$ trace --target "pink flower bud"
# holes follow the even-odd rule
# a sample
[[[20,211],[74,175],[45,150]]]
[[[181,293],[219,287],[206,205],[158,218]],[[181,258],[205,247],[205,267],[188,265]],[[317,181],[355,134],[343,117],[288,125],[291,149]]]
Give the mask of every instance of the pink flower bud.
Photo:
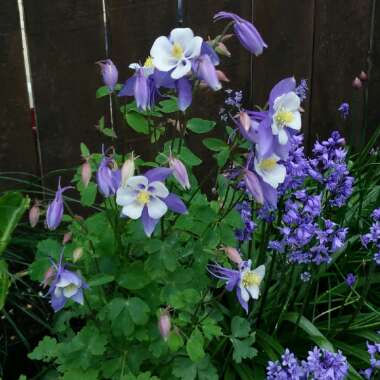
[[[72,237],[72,233],[70,232],[66,232],[63,237],[62,244],[64,245],[68,243],[70,240],[71,242]]]
[[[239,264],[243,261],[237,249],[232,247],[224,247],[223,249],[231,261],[237,264]]]
[[[175,158],[171,155],[169,157],[169,167],[173,170],[173,174],[176,179],[179,183],[185,190],[190,189],[190,185],[187,171],[185,166],[179,159]]]
[[[362,87],[362,81],[357,77],[356,76],[352,83],[352,86],[357,89],[363,88]]]
[[[360,74],[359,73],[359,77],[362,81],[366,81],[368,80],[368,76],[366,72],[362,70]]]
[[[263,204],[264,202],[264,197],[261,185],[256,175],[252,172],[247,169],[244,172],[244,179],[246,186],[248,190],[254,198],[259,204]]]
[[[121,186],[124,187],[125,187],[128,179],[134,175],[135,169],[135,162],[134,164],[135,158],[133,154],[133,153],[132,153],[130,158],[125,161],[121,169]]]
[[[81,247],[79,247],[77,248],[73,251],[72,258],[73,256],[73,262],[76,263],[83,255],[83,248]]]
[[[55,276],[55,269],[53,267],[49,267],[49,269],[45,272],[44,276],[43,287],[45,288],[50,285],[50,284]]]
[[[251,120],[249,116],[246,112],[242,111],[241,111],[239,115],[239,119],[242,126],[246,132],[249,132],[251,128]]]
[[[31,227],[34,228],[38,223],[40,216],[40,210],[39,203],[37,200],[34,205],[32,207],[29,212],[29,222]]]
[[[164,311],[160,316],[158,323],[158,327],[160,332],[160,334],[165,341],[166,341],[170,333],[171,327],[171,321],[170,316],[167,311]]]
[[[216,70],[216,73],[219,80],[225,82],[230,82],[229,78],[225,75],[223,71],[219,70]]]
[[[86,160],[82,165],[81,170],[81,178],[85,188],[87,188],[88,185],[90,181],[92,173],[92,171],[90,163]]]
[[[225,44],[223,42],[219,42],[216,47],[215,50],[218,54],[223,55],[221,56],[231,57],[231,53],[230,52],[227,48]]]

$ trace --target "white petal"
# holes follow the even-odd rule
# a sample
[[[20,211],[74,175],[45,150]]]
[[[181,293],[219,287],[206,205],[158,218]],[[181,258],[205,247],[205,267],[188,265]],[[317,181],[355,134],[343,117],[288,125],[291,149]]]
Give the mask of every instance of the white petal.
[[[64,288],[63,289],[63,294],[66,298],[70,298],[71,297],[78,292],[78,287],[73,284],[68,286]]]
[[[253,273],[257,274],[261,279],[263,279],[265,275],[265,265],[260,265],[260,266],[253,270]]]
[[[154,43],[151,49],[150,54],[152,56],[154,65],[158,70],[166,72],[169,71],[175,67],[177,63],[177,60],[173,59],[171,52],[172,50],[172,45],[167,37],[162,36],[157,38]]]
[[[279,134],[279,130],[276,120],[275,122],[275,118],[276,114],[275,116],[274,114],[273,119],[271,126],[272,131],[273,135],[277,135]]]
[[[200,54],[203,41],[203,40],[201,37],[197,36],[198,37],[194,37],[190,43],[188,45],[184,53],[185,57],[189,58],[190,59],[198,57]]]
[[[177,43],[184,49],[182,50],[186,50],[187,46],[190,44],[194,37],[194,35],[193,31],[189,28],[176,28],[171,31],[170,36],[170,41],[173,43]]]
[[[275,99],[274,104],[274,109],[276,110],[280,108],[284,108],[288,111],[297,111],[300,107],[300,99],[296,93],[294,92],[289,92]]]
[[[283,183],[285,179],[286,173],[286,168],[282,165],[277,164],[272,170],[262,171],[263,176],[262,177],[265,182],[269,184],[274,188],[276,189],[280,183]]]
[[[287,144],[288,140],[288,135],[284,128],[280,128],[278,132],[278,136],[279,142],[282,146],[283,145]]]
[[[149,182],[147,178],[144,176],[134,176],[127,179],[126,185],[132,189],[141,190],[146,188]]]
[[[147,204],[148,212],[149,216],[154,219],[158,219],[162,217],[167,211],[168,209],[166,204],[158,198],[152,196],[150,200]]]
[[[248,291],[253,299],[258,299],[259,297],[259,287],[255,285],[254,285],[250,287],[249,286]]]
[[[122,215],[127,216],[132,219],[136,219],[140,218],[143,210],[144,205],[136,201],[127,205],[122,208]]]
[[[141,65],[138,63],[132,63],[128,66],[131,70],[132,69],[136,70],[141,68]]]
[[[119,188],[116,193],[116,202],[118,205],[125,206],[135,201],[138,194],[138,191],[130,188]]]
[[[62,293],[62,288],[58,287],[56,287],[54,291],[54,296],[58,298],[59,297],[61,297]]]
[[[171,77],[174,79],[179,79],[186,75],[191,69],[191,63],[190,61],[186,59],[182,59],[178,64],[174,71],[171,73]]]
[[[241,294],[242,298],[245,302],[248,302],[250,297],[248,291],[244,287],[240,285]]]
[[[149,193],[150,193],[155,196],[162,197],[160,198],[165,198],[169,195],[169,191],[163,183],[159,181],[154,181],[149,184],[148,189]]]
[[[301,129],[302,122],[301,121],[301,115],[299,111],[295,111],[294,113],[293,111],[293,121],[286,125],[286,126],[292,129],[299,130]]]

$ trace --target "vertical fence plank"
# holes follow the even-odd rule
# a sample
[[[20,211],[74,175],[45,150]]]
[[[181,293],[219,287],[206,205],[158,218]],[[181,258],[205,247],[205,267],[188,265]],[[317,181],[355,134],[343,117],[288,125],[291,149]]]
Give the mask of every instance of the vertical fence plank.
[[[311,120],[311,134],[313,138],[319,136],[323,138],[327,137],[333,130],[340,129],[352,144],[357,144],[360,140],[360,136],[362,129],[361,121],[362,92],[352,90],[352,79],[364,69],[367,56],[368,46],[370,7],[370,1],[346,0],[316,0],[315,33],[312,91]],[[351,103],[353,112],[352,125],[343,122],[337,109],[344,100]]]
[[[104,30],[102,4],[102,0],[62,0],[58,1],[42,0],[34,1],[28,0],[24,2],[26,27],[28,36],[32,77],[44,169],[45,173],[52,170],[71,167],[79,162],[79,143],[83,141],[96,151],[100,150],[101,139],[94,126],[101,112],[100,105],[95,98],[96,88],[101,84],[98,69],[93,63],[105,56],[104,41]]]
[[[1,85],[0,100],[0,171],[18,171],[36,173],[36,167],[37,163],[33,137],[31,126],[31,119],[27,91],[19,17],[17,2],[16,0],[4,0],[1,5],[0,14],[0,81]],[[0,188],[3,188],[4,183],[0,183]]]
[[[254,22],[269,47],[264,51],[263,55],[253,60],[253,96],[255,104],[262,106],[266,103],[270,89],[280,80],[290,76],[295,76],[296,80],[306,79],[310,88],[312,74],[313,46],[314,0],[306,0],[302,1],[296,0],[282,1],[274,0],[254,1]],[[307,141],[309,134],[309,96],[304,103],[305,112],[303,116],[303,132]]]

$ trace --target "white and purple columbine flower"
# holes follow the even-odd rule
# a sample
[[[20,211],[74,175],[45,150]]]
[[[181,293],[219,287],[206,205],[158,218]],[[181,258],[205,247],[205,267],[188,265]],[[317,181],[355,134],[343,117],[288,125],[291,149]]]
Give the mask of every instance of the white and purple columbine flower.
[[[69,186],[62,188],[60,182],[60,177],[59,179],[58,188],[53,201],[49,204],[46,215],[46,226],[51,230],[55,230],[60,224],[62,220],[63,216],[64,209],[63,198],[63,192],[69,189],[71,189],[74,187]]]
[[[84,301],[83,289],[89,288],[88,286],[79,274],[69,270],[62,263],[62,254],[59,263],[52,263],[52,269],[50,277],[50,287],[47,294],[51,297],[50,301],[51,305],[55,312],[57,312],[63,308],[68,300],[70,299],[79,304],[83,305]]]
[[[106,156],[103,151],[103,157],[97,171],[96,176],[97,183],[99,190],[104,197],[108,197],[114,195],[119,187],[121,182],[121,174],[120,170],[116,168],[116,164],[114,160],[110,157]]]
[[[257,300],[259,297],[261,283],[265,275],[265,266],[261,265],[252,271],[251,266],[251,260],[243,261],[239,264],[238,270],[223,267],[217,264],[209,265],[208,268],[209,272],[216,278],[226,281],[226,290],[231,292],[236,288],[236,294],[239,302],[245,311],[248,313],[248,302],[250,298]]]
[[[156,39],[151,49],[150,54],[153,60],[154,66],[159,70],[165,72],[171,72],[171,77],[176,80],[182,78],[190,72],[192,67],[192,61],[200,56],[203,40],[200,36],[194,36],[193,31],[189,28],[176,28],[171,31],[169,38],[165,36],[161,36]]]
[[[104,83],[112,93],[118,81],[118,71],[112,60],[108,59],[96,62],[100,67],[103,80]]]
[[[214,20],[217,21],[223,19],[229,19],[233,21],[234,32],[236,36],[239,40],[242,45],[250,52],[256,56],[262,55],[264,48],[268,47],[264,41],[260,34],[252,23],[248,21],[233,13],[227,12],[219,12],[214,15]]]
[[[160,219],[169,209],[175,212],[182,214],[187,212],[186,206],[178,196],[169,192],[164,183],[165,179],[173,172],[168,168],[156,168],[148,171],[143,175],[130,177],[126,182],[125,187],[120,187],[117,191],[116,201],[118,205],[122,206],[121,214],[135,220],[141,218],[146,235],[150,237],[154,230],[156,225]]]

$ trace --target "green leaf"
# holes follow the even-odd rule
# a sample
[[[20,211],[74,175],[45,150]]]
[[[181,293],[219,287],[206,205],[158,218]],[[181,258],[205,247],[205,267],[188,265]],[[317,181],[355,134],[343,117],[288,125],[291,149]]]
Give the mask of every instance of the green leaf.
[[[228,160],[230,154],[229,149],[225,149],[220,151],[215,155],[214,155],[217,161],[218,167],[223,167],[226,163]]]
[[[98,99],[106,96],[110,94],[109,88],[106,86],[103,86],[99,87],[96,91],[96,98]]]
[[[90,152],[87,146],[82,142],[80,144],[80,148],[82,157],[86,159],[87,158],[90,156]]]
[[[191,167],[200,165],[202,162],[202,160],[197,156],[189,149],[185,146],[183,146],[179,155],[179,157],[186,165]]]
[[[244,359],[250,359],[256,356],[258,352],[255,348],[251,347],[255,340],[252,336],[242,340],[234,338],[230,338],[233,345],[234,350],[233,353],[233,358],[236,363],[240,363]]]
[[[88,283],[88,284],[91,288],[94,287],[104,285],[114,281],[115,277],[113,275],[103,274],[99,274],[92,278]]]
[[[144,288],[145,286],[149,284],[151,280],[147,274],[144,269],[144,265],[141,261],[136,261],[130,265],[125,269],[125,273],[120,276],[117,280],[120,286],[130,290],[136,290]]]
[[[214,121],[206,120],[198,118],[191,118],[187,123],[187,128],[191,130],[193,132],[199,134],[206,133],[210,131],[214,128],[216,124]]]
[[[79,184],[80,188],[79,189],[81,197],[80,200],[81,204],[88,207],[93,205],[95,201],[97,193],[97,185],[93,182],[89,182],[88,186],[84,187],[82,183],[80,181]]]
[[[229,148],[229,147],[223,140],[216,138],[206,138],[202,140],[203,145],[205,145],[209,150],[216,151],[216,152],[223,151]]]
[[[11,239],[11,235],[26,210],[28,209],[30,201],[28,197],[23,197],[20,193],[16,192],[8,192],[0,197],[0,255],[5,249]]]
[[[186,350],[190,358],[193,362],[196,362],[204,358],[205,354],[203,347],[204,343],[204,339],[203,336],[200,331],[196,328],[192,333],[186,345]]]
[[[10,282],[10,277],[8,273],[6,261],[1,259],[0,262],[0,311],[3,309],[10,285],[11,281]]]
[[[220,326],[218,326],[216,321],[209,317],[203,321],[201,325],[203,333],[206,338],[210,340],[214,337],[217,337],[222,335],[222,330]]]
[[[105,123],[104,116],[102,116],[99,120],[97,127],[98,130],[106,136],[108,137],[115,138],[117,137],[114,130],[111,128],[109,128],[105,127]]]
[[[183,380],[193,380],[196,378],[197,374],[197,366],[193,362],[186,358],[178,358],[176,359],[175,359],[172,372],[174,376]]]
[[[172,331],[169,336],[167,342],[168,345],[170,350],[173,352],[175,352],[179,350],[184,344],[184,343],[183,339],[181,335],[174,331]]]
[[[143,301],[139,298],[135,297],[128,299],[126,304],[127,304],[128,311],[129,310],[132,321],[137,325],[143,325],[147,323],[149,319],[149,315],[150,309],[148,305]]]
[[[28,355],[29,358],[33,360],[40,360],[45,362],[49,362],[56,358],[58,354],[58,344],[55,338],[49,337],[50,336],[45,336],[39,343],[35,349],[30,353]]]
[[[236,316],[232,319],[231,324],[231,332],[234,338],[241,338],[248,337],[250,332],[250,325],[249,323],[246,319]]]
[[[148,134],[149,132],[149,127],[148,122],[145,118],[145,117],[140,114],[136,112],[129,112],[124,115],[129,126],[137,132],[140,133],[144,134]]]
[[[173,113],[179,111],[177,100],[177,98],[173,97],[172,98],[163,100],[159,102],[160,107],[160,111],[161,111],[164,113]]]
[[[98,370],[94,369],[88,369],[84,370],[78,369],[69,369],[64,375],[61,380],[79,380],[77,379],[84,380],[97,380],[99,379],[98,374]]]

